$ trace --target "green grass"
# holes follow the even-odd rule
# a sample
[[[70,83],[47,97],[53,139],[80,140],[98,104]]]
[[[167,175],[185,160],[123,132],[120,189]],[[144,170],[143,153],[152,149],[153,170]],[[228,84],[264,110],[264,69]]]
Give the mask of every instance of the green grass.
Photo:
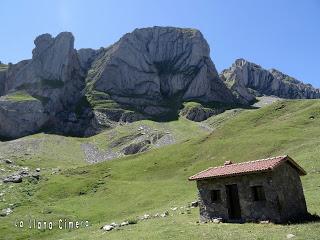
[[[5,96],[5,99],[11,101],[15,102],[32,101],[37,101],[39,100],[35,98],[31,96],[31,95],[24,91],[17,91],[12,93],[11,93]]]
[[[57,160],[64,170],[60,174],[50,175],[48,172],[38,184],[26,182],[16,185],[8,197],[7,203],[12,202],[20,203],[20,206],[14,209],[14,213],[1,220],[0,231],[7,239],[156,239],[286,239],[286,235],[290,233],[296,235],[296,239],[319,239],[320,231],[320,222],[291,225],[257,224],[197,224],[198,216],[198,209],[192,210],[191,214],[169,216],[168,218],[155,219],[128,226],[123,230],[104,233],[98,228],[102,225],[113,222],[119,222],[149,213],[163,212],[173,206],[184,206],[189,202],[197,198],[196,185],[192,182],[188,182],[187,177],[210,166],[222,165],[225,160],[238,162],[278,155],[288,154],[309,172],[302,180],[309,212],[320,214],[320,175],[319,147],[320,123],[320,100],[293,100],[279,102],[257,110],[244,110],[231,117],[225,114],[225,121],[211,134],[205,134],[187,120],[172,122],[168,125],[185,136],[179,143],[147,152],[94,165],[84,166],[78,145],[84,140],[71,138],[69,143],[62,143],[59,148],[49,149],[55,143],[49,143],[43,150],[44,162],[39,154],[39,162],[53,166]],[[11,225],[16,218],[28,218],[28,216],[44,219],[68,218],[89,220],[92,225],[89,229],[66,231],[58,231],[18,230]],[[108,130],[107,132],[86,140],[94,142],[102,148],[108,144]],[[30,164],[36,166],[34,159],[30,159]],[[23,164],[27,165],[29,160],[25,160]],[[27,188],[30,194],[23,192]],[[157,124],[150,121],[146,124]],[[3,208],[6,203],[1,202]],[[65,158],[68,162],[63,164]],[[46,157],[51,154],[51,158]]]

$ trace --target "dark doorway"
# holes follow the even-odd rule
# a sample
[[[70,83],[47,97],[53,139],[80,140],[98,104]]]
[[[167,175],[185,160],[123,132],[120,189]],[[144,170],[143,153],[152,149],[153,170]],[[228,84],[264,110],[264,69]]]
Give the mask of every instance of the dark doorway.
[[[241,212],[239,198],[237,185],[235,184],[231,184],[233,185],[226,185],[227,200],[228,206],[228,210],[229,218],[232,219],[241,219]]]

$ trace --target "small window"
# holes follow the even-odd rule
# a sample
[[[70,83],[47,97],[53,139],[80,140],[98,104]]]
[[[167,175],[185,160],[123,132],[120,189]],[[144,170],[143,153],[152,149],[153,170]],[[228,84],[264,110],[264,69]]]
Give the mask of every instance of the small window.
[[[266,200],[265,195],[264,189],[263,186],[252,186],[254,187],[250,187],[252,188],[252,192],[254,201],[262,201]]]
[[[211,202],[214,203],[212,202],[216,202],[220,201],[221,197],[220,196],[220,190],[211,190]]]

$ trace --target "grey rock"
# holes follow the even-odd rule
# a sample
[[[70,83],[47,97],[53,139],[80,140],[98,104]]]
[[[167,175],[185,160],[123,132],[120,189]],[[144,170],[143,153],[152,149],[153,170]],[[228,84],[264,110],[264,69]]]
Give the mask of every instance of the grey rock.
[[[92,63],[100,52],[104,50],[103,49],[99,50],[89,49],[91,48],[87,48],[83,49],[80,49],[77,51],[81,67],[85,70],[88,70],[90,67]]]
[[[67,121],[68,117],[62,119],[57,114],[64,111],[72,112],[82,97],[80,92],[84,87],[84,76],[79,63],[77,52],[74,48],[74,38],[71,33],[63,32],[54,38],[49,34],[44,34],[36,38],[34,42],[35,46],[31,60],[22,61],[16,64],[10,65],[6,73],[6,77],[4,91],[5,96],[14,92],[22,91],[39,100],[15,103],[1,100],[0,105],[2,115],[0,112],[0,123],[5,122],[5,126],[0,126],[0,134],[9,138],[15,138],[30,134],[38,131],[45,127],[57,130],[62,127],[66,126],[62,122]],[[18,131],[14,130],[18,125]],[[14,119],[11,124],[11,119]]]
[[[3,217],[7,216],[11,214],[13,212],[11,208],[5,208],[7,209],[3,209],[0,213],[0,216]]]
[[[286,237],[288,239],[294,238],[296,236],[293,234],[287,234]]]
[[[123,153],[126,155],[136,154],[137,153],[146,151],[151,143],[151,141],[149,140],[143,140],[143,141],[135,143],[133,143],[129,145],[124,148],[123,149]]]
[[[215,218],[211,220],[213,221],[211,222],[216,223],[221,223],[222,222],[222,218]]]
[[[118,227],[120,225],[114,222],[110,224],[110,225],[114,227]]]
[[[121,223],[120,226],[124,226],[129,225],[129,222],[127,221],[125,221]]]
[[[198,207],[199,205],[199,201],[193,201],[192,203],[191,201],[191,206],[194,207]]]
[[[218,108],[208,108],[204,107],[200,104],[198,104],[196,105],[191,107],[187,107],[183,108],[180,112],[180,115],[184,116],[188,119],[192,121],[200,122],[205,120],[212,116],[219,114],[225,111],[225,108],[222,107]]]
[[[89,95],[94,91],[102,92],[108,94],[111,98],[119,104],[133,107],[144,114],[151,116],[166,116],[171,113],[175,105],[179,105],[183,101],[193,99],[197,99],[206,102],[214,101],[227,102],[234,102],[234,97],[219,78],[215,67],[210,58],[209,51],[209,47],[202,35],[198,30],[166,27],[154,27],[150,28],[137,29],[131,33],[125,35],[116,43],[108,48],[92,63],[92,67],[88,73],[87,82],[92,87],[87,90]]]
[[[16,174],[14,175],[8,176],[3,179],[3,182],[6,183],[12,182],[13,183],[21,183],[22,181],[22,176],[18,174]]]
[[[110,231],[114,229],[114,226],[110,225],[105,225],[101,228],[105,231]]]
[[[2,65],[0,64],[0,96],[4,94],[5,87],[7,75],[7,67],[1,67]]]
[[[38,99],[22,101],[11,100],[6,96],[0,97],[0,136],[7,138],[16,138],[27,135],[32,134],[38,131],[48,119],[48,115],[46,114],[43,105]]]
[[[13,164],[13,161],[9,159],[5,159],[4,162],[8,164]]]
[[[241,103],[246,104],[253,102],[256,96],[266,95],[271,96],[277,96],[281,98],[298,99],[305,99],[320,98],[320,90],[314,88],[309,84],[305,84],[275,69],[267,70],[256,64],[247,61],[243,59],[237,59],[233,65],[229,69],[223,70],[220,76],[221,78],[231,90]]]
[[[163,218],[169,216],[169,212],[167,211],[166,211],[163,213],[159,215]]]

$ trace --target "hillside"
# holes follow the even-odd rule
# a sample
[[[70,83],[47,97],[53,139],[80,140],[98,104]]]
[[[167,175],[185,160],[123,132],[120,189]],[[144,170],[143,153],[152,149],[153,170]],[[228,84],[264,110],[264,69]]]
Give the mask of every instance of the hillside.
[[[231,110],[223,114],[209,118],[205,123],[207,127],[214,128],[213,133],[200,124],[183,119],[161,125],[150,121],[133,123],[137,125],[120,126],[119,130],[125,135],[145,124],[157,129],[162,127],[178,138],[175,144],[156,148],[152,146],[150,151],[92,165],[85,162],[85,155],[81,148],[83,143],[91,143],[102,149],[106,149],[113,140],[110,130],[93,137],[84,139],[40,134],[9,142],[0,144],[1,154],[6,153],[20,167],[41,168],[41,176],[39,181],[24,181],[18,184],[9,183],[0,185],[1,192],[5,192],[0,203],[0,209],[12,206],[13,213],[1,219],[0,231],[2,239],[98,239],[104,238],[113,239],[284,239],[288,233],[296,234],[296,239],[318,239],[320,222],[291,225],[257,224],[197,224],[199,216],[198,209],[173,211],[169,208],[184,206],[197,198],[195,183],[188,182],[187,178],[197,172],[210,166],[222,165],[225,160],[238,162],[278,155],[288,154],[298,162],[309,174],[302,178],[309,213],[319,213],[320,162],[317,158],[319,154],[320,114],[320,100],[284,100],[259,109],[235,111]],[[38,219],[51,219],[64,218],[89,220],[92,225],[89,229],[68,231],[50,230],[44,231],[15,229],[12,224],[16,218],[26,218],[30,215]],[[139,216],[164,212],[169,209],[169,217],[139,222],[135,225],[129,225],[122,230],[104,233],[100,228],[104,224],[121,221]],[[7,172],[10,166],[3,161],[0,166]],[[179,214],[182,211],[186,214]]]

